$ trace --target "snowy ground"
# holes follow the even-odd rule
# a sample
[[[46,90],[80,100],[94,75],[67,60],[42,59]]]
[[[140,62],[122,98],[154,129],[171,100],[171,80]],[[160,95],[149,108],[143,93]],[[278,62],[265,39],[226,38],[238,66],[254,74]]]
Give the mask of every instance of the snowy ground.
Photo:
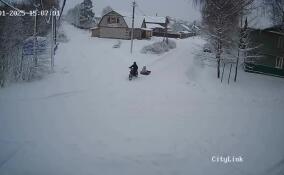
[[[121,49],[112,49],[117,40],[90,38],[90,33],[65,25],[66,31],[71,42],[65,44],[61,44],[56,57],[56,68],[55,73],[50,75],[43,80],[37,82],[16,84],[4,89],[0,89],[0,175],[7,175],[123,175],[208,175],[219,175],[223,174],[238,175],[279,175],[284,173],[284,79],[240,72],[239,83],[223,84],[216,80],[216,72],[214,67],[206,66],[196,59],[195,55],[201,48],[204,41],[196,37],[177,41],[177,48],[163,55],[142,55],[139,50],[144,46],[160,39],[155,38],[151,41],[135,41],[133,57],[129,53],[130,41],[122,41]],[[142,76],[131,82],[127,81],[128,67],[135,59],[139,66],[146,65],[153,72],[149,77]],[[245,159],[243,163],[212,163],[211,156],[241,156]]]

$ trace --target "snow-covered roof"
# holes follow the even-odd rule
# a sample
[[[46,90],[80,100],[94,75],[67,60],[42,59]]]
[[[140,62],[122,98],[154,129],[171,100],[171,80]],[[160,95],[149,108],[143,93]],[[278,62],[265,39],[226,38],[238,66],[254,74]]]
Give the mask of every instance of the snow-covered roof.
[[[140,28],[143,30],[148,31],[152,31],[152,29],[146,28]]]
[[[183,24],[181,24],[182,27],[189,31],[190,29],[187,25]]]
[[[178,33],[182,33],[187,34],[192,33],[188,31],[181,31]]]
[[[165,23],[166,19],[166,17],[161,17],[143,16],[135,15],[134,26],[134,28],[141,28],[144,20],[145,18],[145,22],[148,23]],[[123,17],[129,28],[132,27],[132,14],[128,12],[117,10],[112,10],[114,11],[121,15]],[[148,26],[151,24],[147,24],[147,27],[147,28],[160,28],[164,28],[164,27],[158,24],[153,24],[153,26],[149,27]]]
[[[273,24],[270,19],[268,15],[264,13],[263,14],[263,9],[257,8],[253,10],[252,13],[247,16],[248,20],[248,27],[256,29],[264,29],[268,28],[273,27]]]
[[[94,30],[99,28],[97,27],[94,27],[90,28],[90,30]]]
[[[166,17],[160,17],[154,16],[156,17],[148,16],[144,16],[145,20],[145,22],[150,23],[165,23],[166,21]]]
[[[196,26],[197,25],[193,25],[193,29],[194,28],[198,30],[201,30],[200,27]]]
[[[260,29],[264,29],[268,28],[273,27],[273,24],[268,18],[259,16],[257,17],[256,17],[252,19],[251,18],[248,22],[248,26],[251,28]]]
[[[149,27],[150,29],[159,28],[163,28],[161,29],[166,28],[158,24],[147,23],[146,25],[148,29]]]
[[[123,16],[124,19],[128,27],[131,28],[132,26],[132,14],[128,12],[118,10],[114,10],[112,11],[116,12],[122,16]],[[134,24],[134,28],[141,28],[142,26],[142,25],[144,18],[140,16],[135,16]]]

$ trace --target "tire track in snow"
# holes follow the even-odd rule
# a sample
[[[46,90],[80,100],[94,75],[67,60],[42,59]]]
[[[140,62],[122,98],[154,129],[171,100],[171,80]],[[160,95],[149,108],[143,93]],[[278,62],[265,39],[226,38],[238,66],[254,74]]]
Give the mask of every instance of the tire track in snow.
[[[9,148],[11,147],[11,144],[14,144],[16,148],[12,149],[12,151],[10,151],[6,156],[5,155],[3,160],[0,159],[0,170],[10,161],[21,151],[24,147],[25,146],[31,143],[30,141],[19,142],[15,141],[5,140],[0,140],[0,145],[1,143],[3,144],[10,145]]]

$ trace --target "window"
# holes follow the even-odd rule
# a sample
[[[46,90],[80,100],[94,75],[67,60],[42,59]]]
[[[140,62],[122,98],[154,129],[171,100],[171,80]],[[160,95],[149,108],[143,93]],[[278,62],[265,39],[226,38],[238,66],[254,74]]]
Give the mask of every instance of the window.
[[[275,67],[281,69],[283,68],[284,64],[284,57],[277,57],[276,59],[276,63]]]
[[[283,37],[279,37],[278,39],[277,48],[284,48],[284,38]]]
[[[111,16],[110,21],[112,23],[117,23],[117,18],[115,16]]]
[[[109,16],[107,20],[108,24],[110,24],[119,23],[120,21],[118,17],[116,16]]]

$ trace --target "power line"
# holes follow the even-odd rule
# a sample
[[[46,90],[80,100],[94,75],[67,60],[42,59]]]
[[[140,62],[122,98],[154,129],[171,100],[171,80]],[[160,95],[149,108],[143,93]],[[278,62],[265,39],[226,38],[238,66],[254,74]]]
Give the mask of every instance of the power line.
[[[151,19],[155,21],[156,20],[158,20],[153,17],[149,15],[145,15],[147,14],[138,6],[137,7],[138,11],[144,16],[148,18],[149,19]]]
[[[145,16],[146,16],[146,15],[142,9],[137,5],[137,8],[140,13]]]
[[[28,13],[23,10],[21,10],[15,7],[7,2],[3,1],[5,0],[0,0],[0,2],[1,2],[6,5],[13,9],[22,13],[27,14],[25,13]]]
[[[23,10],[19,9],[12,5],[7,2],[3,1],[5,0],[0,0],[0,2],[1,2],[11,8],[17,11],[25,14],[25,15],[29,13],[30,12],[26,12]],[[50,19],[50,15],[48,20],[44,15],[45,21],[48,25],[49,23]],[[44,10],[44,8],[42,0],[41,1],[41,5],[43,10]]]
[[[59,21],[61,17],[66,3],[66,0],[64,0],[62,6],[59,18],[58,19]]]

